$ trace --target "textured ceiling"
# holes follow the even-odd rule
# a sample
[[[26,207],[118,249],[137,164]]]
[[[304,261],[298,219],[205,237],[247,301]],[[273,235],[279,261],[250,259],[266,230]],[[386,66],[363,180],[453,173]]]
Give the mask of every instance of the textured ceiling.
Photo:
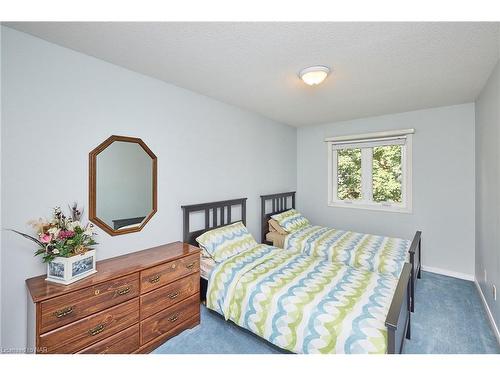
[[[98,58],[255,112],[275,120],[295,126],[303,126],[472,101],[477,96],[499,57],[499,23],[128,23],[54,23],[37,23],[9,23],[5,25]],[[315,87],[306,86],[297,78],[297,72],[309,65],[328,65],[334,72],[322,85]]]

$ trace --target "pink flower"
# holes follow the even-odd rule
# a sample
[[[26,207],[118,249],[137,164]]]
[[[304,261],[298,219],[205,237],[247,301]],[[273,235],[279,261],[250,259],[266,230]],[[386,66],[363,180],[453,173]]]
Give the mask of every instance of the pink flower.
[[[53,237],[49,234],[45,233],[40,236],[40,240],[42,243],[46,243],[47,244],[51,242],[52,238]]]
[[[74,236],[75,232],[68,230],[61,230],[58,236],[59,239],[65,239],[70,238]]]

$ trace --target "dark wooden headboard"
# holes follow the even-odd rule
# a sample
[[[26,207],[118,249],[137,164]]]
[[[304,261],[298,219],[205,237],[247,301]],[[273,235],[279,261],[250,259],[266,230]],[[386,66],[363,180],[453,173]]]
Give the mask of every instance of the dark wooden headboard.
[[[271,216],[288,210],[295,207],[295,192],[287,192],[283,193],[279,193],[266,195],[261,195],[261,243],[273,244],[266,240],[266,236],[269,231],[269,227],[268,222]],[[272,200],[272,209],[270,212],[266,212],[266,202]],[[291,198],[291,204],[292,205],[288,204],[290,196]]]
[[[192,245],[197,246],[196,238],[205,232],[209,230],[224,226],[235,222],[242,221],[245,226],[246,224],[246,202],[247,198],[240,198],[236,199],[221,201],[181,206],[183,213],[183,242],[188,243]],[[204,210],[204,229],[191,231],[190,224],[190,213],[199,212]],[[241,206],[241,219],[236,220],[232,220],[232,211],[235,206]]]

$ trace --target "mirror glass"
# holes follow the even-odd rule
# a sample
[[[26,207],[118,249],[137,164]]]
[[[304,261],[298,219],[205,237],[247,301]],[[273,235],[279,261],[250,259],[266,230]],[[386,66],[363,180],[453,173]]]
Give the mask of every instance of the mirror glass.
[[[94,184],[95,188],[94,200],[91,204],[95,223],[111,234],[120,234],[120,232],[128,232],[140,230],[145,223],[156,210],[155,203],[155,175],[156,159],[150,150],[143,148],[142,141],[138,142],[114,140],[96,153],[93,163]]]

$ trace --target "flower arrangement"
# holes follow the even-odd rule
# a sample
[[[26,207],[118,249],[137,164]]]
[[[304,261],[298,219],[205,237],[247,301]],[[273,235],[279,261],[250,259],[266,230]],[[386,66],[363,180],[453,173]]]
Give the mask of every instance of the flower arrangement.
[[[50,262],[57,257],[64,257],[66,258],[82,254],[92,249],[92,246],[97,244],[94,239],[93,226],[90,222],[85,225],[80,221],[83,211],[79,209],[77,203],[69,206],[70,212],[70,217],[66,217],[59,207],[54,208],[51,221],[46,219],[31,220],[28,224],[32,226],[36,232],[36,237],[14,230],[12,231],[36,243],[40,248],[35,252],[35,256],[42,255],[44,264]]]

